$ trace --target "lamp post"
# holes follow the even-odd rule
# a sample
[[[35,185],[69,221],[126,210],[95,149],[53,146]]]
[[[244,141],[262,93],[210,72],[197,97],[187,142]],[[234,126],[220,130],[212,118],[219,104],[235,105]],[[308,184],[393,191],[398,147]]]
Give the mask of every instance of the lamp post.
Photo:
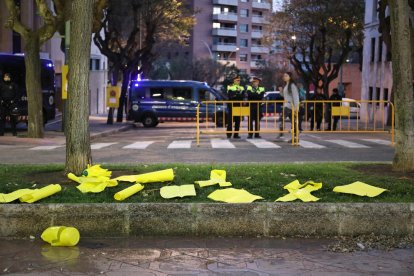
[[[231,57],[233,53],[238,53],[236,52],[240,50],[237,46],[234,52],[233,50],[230,54],[229,53],[228,60],[231,60]],[[236,60],[236,55],[235,58]]]
[[[295,34],[294,33],[291,37],[291,38],[293,42],[292,45],[293,43],[293,48],[297,47],[296,46],[296,42],[297,38]],[[292,66],[291,62],[291,60],[289,57],[289,69],[290,71]],[[293,50],[292,53],[293,54],[294,54]]]
[[[213,54],[211,48],[210,47],[206,41],[202,40],[202,41],[207,48],[209,52],[211,60],[214,60]]]
[[[344,96],[344,92],[343,77],[343,63],[340,68],[340,81],[337,88],[338,88],[338,91],[341,96]],[[348,63],[351,61],[348,59],[346,59],[346,63]]]

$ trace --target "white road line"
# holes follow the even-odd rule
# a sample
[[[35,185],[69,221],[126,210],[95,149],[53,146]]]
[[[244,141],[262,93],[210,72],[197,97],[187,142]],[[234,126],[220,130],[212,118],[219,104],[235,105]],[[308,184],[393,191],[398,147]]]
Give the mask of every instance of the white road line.
[[[271,148],[281,148],[281,147],[271,142],[267,141],[263,139],[247,139],[246,141],[254,145],[258,148],[268,149]]]
[[[352,142],[351,142],[344,140],[325,140],[325,141],[333,143],[349,148],[369,148],[371,147],[367,146],[360,144]]]
[[[300,146],[304,148],[308,148],[319,149],[326,148],[325,146],[317,144],[312,142],[301,140],[300,139],[299,144]]]
[[[180,140],[178,141],[174,141],[168,145],[167,149],[190,149],[192,141],[190,140]]]
[[[31,150],[41,150],[39,151],[45,150],[43,151],[58,149],[56,148],[64,147],[60,145],[57,146],[39,146],[28,149]]]
[[[116,143],[93,143],[92,145],[91,143],[91,148],[92,150],[96,150],[111,146],[111,145],[118,144]]]
[[[391,141],[384,140],[378,139],[362,139],[363,141],[379,144],[389,146],[391,145]]]
[[[222,148],[232,149],[236,147],[231,143],[231,142],[227,140],[217,139],[211,139],[211,142],[212,148]]]
[[[154,141],[142,141],[140,142],[136,142],[129,145],[123,147],[123,149],[145,149],[150,145],[154,143]]]

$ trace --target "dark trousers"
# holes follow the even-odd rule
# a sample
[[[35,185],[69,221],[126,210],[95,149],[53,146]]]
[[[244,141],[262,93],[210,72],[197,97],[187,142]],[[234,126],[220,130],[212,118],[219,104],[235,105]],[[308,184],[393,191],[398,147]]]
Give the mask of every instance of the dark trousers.
[[[13,135],[16,136],[17,134],[16,128],[17,122],[17,116],[13,116],[9,114],[11,114],[12,107],[3,104],[3,105],[0,106],[0,136],[2,136],[4,135],[6,122],[7,117],[11,118],[10,119],[11,127]]]
[[[294,137],[296,138],[297,129],[297,125],[296,122],[298,122],[298,119],[296,115],[294,122],[293,119],[292,110],[286,107],[284,109],[284,116],[285,118],[288,117],[291,123],[292,124],[293,124]],[[283,112],[281,115],[280,129],[282,132],[283,128]]]
[[[328,113],[328,128],[326,129],[331,130],[331,128],[335,131],[337,128],[337,124],[340,119],[340,116],[334,116],[332,117],[332,114],[331,109]],[[332,122],[332,118],[333,119],[333,125],[331,126]]]
[[[314,130],[314,124],[316,120],[316,124],[317,130],[321,130],[321,124],[323,116],[321,112],[316,111],[316,113],[312,112],[311,112],[310,116],[311,124],[310,122],[311,130]]]
[[[250,104],[250,113],[248,131],[249,129],[249,136],[252,136],[253,134],[253,121],[254,123],[255,137],[257,137],[259,136],[260,126],[260,118],[261,120],[260,108],[259,108],[257,103],[252,103],[254,104]]]
[[[228,134],[227,132],[227,137],[230,138],[232,134],[231,132],[233,131],[233,122],[234,122],[234,131],[233,133],[235,138],[236,137],[238,136],[238,132],[240,128],[240,126],[241,116],[237,116],[233,117],[232,112],[232,105],[229,104],[228,107],[228,111],[226,120],[227,128]],[[236,106],[235,104],[234,106]],[[240,106],[239,104],[238,106]]]

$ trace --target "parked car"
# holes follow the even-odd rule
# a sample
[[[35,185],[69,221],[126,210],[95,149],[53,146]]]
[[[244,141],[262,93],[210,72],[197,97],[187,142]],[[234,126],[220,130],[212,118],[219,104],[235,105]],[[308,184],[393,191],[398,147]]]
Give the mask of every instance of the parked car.
[[[342,106],[349,107],[350,107],[350,117],[353,118],[358,118],[360,117],[360,113],[361,105],[360,103],[353,99],[347,98],[343,98],[342,101]]]
[[[159,122],[170,121],[196,121],[196,108],[200,103],[200,118],[205,118],[207,112],[209,118],[215,121],[218,127],[223,125],[226,110],[223,104],[211,104],[207,106],[202,101],[222,101],[226,99],[224,95],[218,91],[208,86],[206,83],[194,81],[182,81],[143,80],[139,81],[131,81],[128,96],[128,119],[136,122],[140,122],[146,127],[153,127],[157,126]]]
[[[266,103],[261,106],[261,112],[266,116],[273,116],[277,113],[282,113],[283,103]],[[269,91],[264,93],[264,101],[283,101],[284,99],[282,95],[281,95],[279,91]]]

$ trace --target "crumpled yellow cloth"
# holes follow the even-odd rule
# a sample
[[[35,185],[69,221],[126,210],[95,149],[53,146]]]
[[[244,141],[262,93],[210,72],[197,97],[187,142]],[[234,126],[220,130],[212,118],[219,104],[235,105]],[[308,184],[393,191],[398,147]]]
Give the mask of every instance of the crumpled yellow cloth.
[[[208,195],[208,199],[209,198],[215,201],[219,201],[229,203],[250,203],[254,201],[260,199],[264,199],[260,196],[254,195],[243,189],[228,188],[226,189],[217,190]]]
[[[334,192],[341,193],[354,194],[360,196],[376,197],[385,191],[387,191],[386,189],[380,188],[358,181],[351,184],[340,186],[335,187],[333,190]]]
[[[177,197],[196,196],[196,193],[195,188],[193,184],[186,184],[188,185],[174,186],[165,186],[160,189],[160,194],[162,198],[168,199]]]
[[[144,189],[144,186],[138,183],[138,184],[133,185],[125,189],[120,191],[114,195],[114,199],[118,201],[120,201],[124,200],[129,197],[137,193],[143,189]]]
[[[219,184],[220,187],[228,187],[233,185],[229,182],[226,182],[226,171],[224,170],[212,170],[210,174],[210,180],[200,181],[195,181],[195,183],[200,185],[200,187],[212,186],[213,185]]]
[[[174,173],[173,169],[167,169],[165,170],[158,171],[137,175],[131,175],[119,176],[113,180],[129,182],[144,183],[163,182],[172,181],[174,178]]]
[[[86,167],[88,168],[83,171],[82,175],[86,177],[97,177],[102,176],[110,178],[112,174],[112,172],[107,169],[104,169],[100,167],[102,166],[98,164],[96,165],[92,165],[94,166],[89,165]]]
[[[80,184],[76,188],[83,193],[98,193],[104,191],[106,187],[114,187],[118,185],[118,181],[114,180],[115,179],[110,179],[112,172],[106,169],[101,168],[100,165],[96,165],[92,166],[88,165],[88,168],[83,172],[82,176],[77,176],[72,173],[68,173],[67,177],[72,180]]]
[[[312,181],[309,181],[303,184],[300,184],[298,180],[296,180],[284,186],[284,189],[288,190],[289,194],[286,195],[275,200],[278,201],[284,202],[293,201],[299,199],[303,201],[303,202],[307,202],[318,201],[319,199],[311,194],[311,192],[318,190],[322,188],[322,183],[316,183]]]
[[[60,191],[61,191],[61,186],[58,184],[51,184],[49,185],[39,189],[20,189],[8,194],[0,194],[0,203],[8,203],[18,199],[22,202],[29,203],[33,203],[39,200],[52,195]]]

